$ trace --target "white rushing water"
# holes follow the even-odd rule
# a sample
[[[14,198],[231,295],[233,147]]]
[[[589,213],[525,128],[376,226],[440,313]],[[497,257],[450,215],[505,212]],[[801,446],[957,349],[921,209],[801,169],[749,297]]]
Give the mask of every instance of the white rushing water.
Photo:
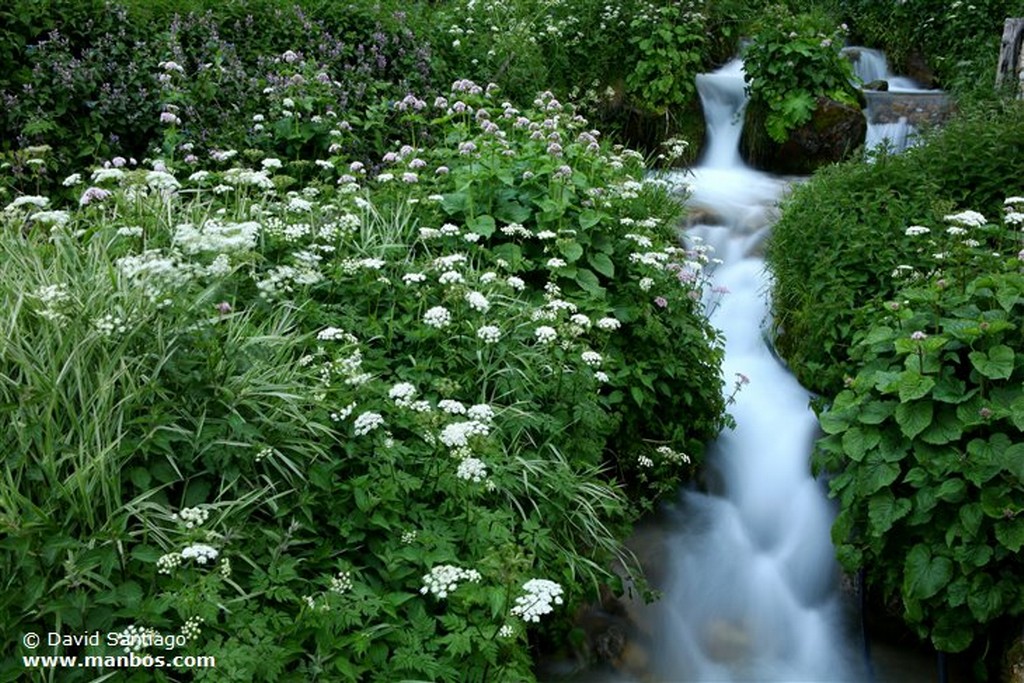
[[[730,408],[737,426],[724,432],[711,446],[707,463],[711,494],[683,492],[676,520],[665,541],[668,579],[662,600],[639,611],[652,642],[652,681],[853,681],[850,647],[842,630],[837,568],[829,532],[834,513],[821,483],[809,476],[809,453],[819,427],[808,405],[810,395],[774,357],[764,340],[770,282],[757,248],[770,227],[772,208],[788,184],[743,166],[737,153],[742,104],[742,68],[734,62],[717,73],[697,77],[711,138],[702,164],[680,179],[690,187],[689,206],[709,220],[688,230],[688,238],[712,244],[723,261],[712,275],[716,288],[728,288],[711,318],[727,339],[723,371],[727,381],[748,378]]]

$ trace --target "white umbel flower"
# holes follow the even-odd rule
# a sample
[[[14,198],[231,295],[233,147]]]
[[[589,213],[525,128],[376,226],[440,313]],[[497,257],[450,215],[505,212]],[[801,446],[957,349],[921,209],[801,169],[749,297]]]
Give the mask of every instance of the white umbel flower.
[[[540,616],[553,612],[553,605],[560,605],[564,602],[562,596],[564,591],[560,585],[552,581],[544,579],[531,579],[522,586],[526,594],[516,598],[516,603],[511,609],[511,613],[527,622],[539,622]]]
[[[432,327],[439,329],[446,327],[451,323],[452,317],[450,312],[444,306],[435,306],[426,312],[423,319],[424,323]]]

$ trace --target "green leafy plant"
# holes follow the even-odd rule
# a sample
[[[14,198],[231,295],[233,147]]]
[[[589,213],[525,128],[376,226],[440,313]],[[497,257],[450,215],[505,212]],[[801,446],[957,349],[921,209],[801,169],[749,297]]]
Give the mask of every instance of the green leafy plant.
[[[811,14],[792,15],[785,8],[775,7],[767,10],[761,18],[754,38],[743,50],[744,68],[752,107],[763,109],[765,130],[775,142],[784,142],[793,129],[810,121],[818,105],[818,98],[824,97],[852,106],[858,107],[851,63],[838,53],[844,42],[845,28],[828,25],[829,18]]]
[[[1024,534],[1024,448],[1019,436],[1024,426],[1024,359],[1019,323],[1024,304],[1023,249],[1016,231],[1020,198],[1009,199],[1006,228],[985,225],[979,213],[965,212],[951,216],[943,233],[931,238],[927,226],[914,226],[907,231],[917,240],[935,240],[926,249],[942,249],[927,273],[899,267],[902,284],[888,303],[869,307],[851,354],[859,369],[820,417],[827,436],[817,443],[815,467],[830,474],[830,490],[842,505],[832,531],[840,560],[847,571],[866,570],[869,583],[888,601],[901,605],[904,619],[943,652],[961,652],[977,642],[979,626],[1024,613],[1019,580]]]

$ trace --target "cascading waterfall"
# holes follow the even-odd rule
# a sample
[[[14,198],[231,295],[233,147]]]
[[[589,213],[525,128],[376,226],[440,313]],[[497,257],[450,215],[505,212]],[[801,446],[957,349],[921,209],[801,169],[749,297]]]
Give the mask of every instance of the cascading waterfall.
[[[768,312],[764,294],[770,284],[756,246],[769,228],[770,207],[787,187],[784,182],[744,167],[736,151],[742,107],[742,64],[734,63],[697,79],[708,122],[708,152],[702,164],[680,180],[690,187],[689,206],[717,219],[718,225],[696,225],[687,237],[714,245],[723,261],[712,275],[717,290],[728,289],[711,318],[726,336],[725,377],[744,382],[730,408],[737,426],[724,432],[711,447],[708,459],[711,494],[684,492],[677,508],[675,526],[666,540],[670,579],[662,600],[639,610],[654,640],[652,668],[658,681],[854,681],[852,658],[842,626],[837,567],[829,531],[834,512],[820,483],[809,475],[808,457],[818,425],[808,406],[809,395],[771,353],[762,336]],[[728,154],[721,135],[733,149]]]
[[[912,94],[935,92],[923,88],[920,84],[910,78],[893,74],[883,51],[862,47],[847,47],[842,51],[853,63],[855,75],[865,84],[880,81],[886,81],[890,93]],[[868,123],[865,145],[866,149],[873,149],[886,144],[894,151],[901,151],[914,144],[917,129],[903,116],[897,120],[883,123],[875,121],[874,102],[876,95],[870,91],[866,91],[867,106],[865,113]]]

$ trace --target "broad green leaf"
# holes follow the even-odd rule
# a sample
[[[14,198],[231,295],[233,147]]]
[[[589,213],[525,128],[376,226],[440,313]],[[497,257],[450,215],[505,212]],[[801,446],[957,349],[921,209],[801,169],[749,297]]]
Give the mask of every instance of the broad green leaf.
[[[936,496],[941,500],[952,503],[957,503],[964,499],[966,488],[966,483],[961,479],[954,478],[948,479],[939,486]]]
[[[441,205],[445,212],[450,215],[457,213],[466,211],[469,203],[469,195],[465,190],[444,195],[442,200]]]
[[[984,514],[980,503],[970,503],[959,508],[959,517],[965,536],[972,537],[977,534],[983,520]]]
[[[941,377],[937,382],[932,392],[932,397],[936,400],[948,403],[959,403],[969,398],[973,394],[966,391],[964,382],[954,377]]]
[[[957,653],[967,649],[974,637],[975,625],[970,622],[961,621],[959,616],[956,612],[944,613],[939,618],[931,633],[931,639],[934,646],[939,652]]]
[[[1010,520],[1002,520],[997,522],[995,526],[995,534],[1000,543],[1012,552],[1017,553],[1024,544],[1024,517],[1020,517]]]
[[[558,247],[561,254],[566,258],[568,262],[572,263],[580,259],[584,252],[583,248],[577,241],[564,241],[559,244]]]
[[[489,237],[496,231],[496,223],[494,218],[489,215],[481,215],[467,220],[467,225],[473,232],[485,237]]]
[[[607,254],[599,252],[589,254],[587,261],[592,268],[599,273],[609,278],[613,278],[615,274],[614,264]]]
[[[1014,350],[1005,345],[998,345],[991,348],[987,353],[976,351],[969,354],[970,361],[976,370],[983,375],[991,379],[1007,379],[1011,376],[1014,365]]]
[[[900,374],[899,383],[899,393],[900,401],[904,403],[924,397],[935,386],[935,381],[930,376],[922,375],[918,372],[913,370],[906,370]]]
[[[988,574],[978,574],[973,579],[971,589],[967,597],[967,604],[975,618],[980,622],[984,623],[999,615],[1004,606],[1004,597],[1000,589]]]
[[[527,207],[515,201],[507,201],[509,202],[500,203],[494,213],[495,218],[506,224],[517,223],[527,223],[532,216],[532,211]]]
[[[890,529],[894,523],[909,513],[911,506],[911,500],[904,498],[896,499],[890,490],[882,490],[872,496],[868,502],[868,516],[872,535],[879,537]]]
[[[601,285],[596,275],[588,269],[580,268],[576,274],[575,279],[582,289],[595,296],[599,297],[603,297],[605,293],[604,289]]]
[[[930,401],[915,401],[910,403],[900,403],[896,408],[895,412],[896,420],[903,434],[908,438],[913,438],[922,432],[932,421],[933,405]]]
[[[929,425],[920,435],[920,439],[931,444],[940,445],[959,440],[963,432],[963,427],[951,406],[939,406],[939,410]]]
[[[1010,406],[1010,418],[1016,428],[1021,431],[1024,431],[1024,394],[1015,399]]]
[[[875,425],[880,424],[890,417],[894,412],[897,402],[891,401],[874,400],[864,403],[856,417],[861,423]]]
[[[849,457],[855,461],[860,462],[863,458],[866,452],[877,445],[880,440],[880,436],[877,430],[866,430],[855,426],[848,429],[843,435],[842,440],[844,451]]]
[[[929,598],[935,595],[949,582],[953,574],[953,564],[947,557],[933,557],[927,544],[922,543],[913,547],[907,556],[904,568],[903,595],[909,598],[921,600]]]
[[[1003,469],[1007,471],[1016,478],[1021,485],[1024,485],[1024,442],[1014,444],[1004,450],[1002,454],[1001,460],[1003,464]]]
[[[1009,439],[1005,434],[999,433],[993,435],[989,440],[973,439],[967,444],[967,453],[963,469],[964,477],[977,486],[981,486],[987,483],[1003,469],[1003,462],[1002,454],[1011,448],[1011,444]]]
[[[1014,285],[1004,284],[996,289],[996,299],[1003,310],[1009,313],[1011,310],[1021,298],[1021,292]]]
[[[591,209],[586,209],[579,214],[579,224],[581,228],[588,229],[598,224],[607,214]]]
[[[522,251],[520,245],[509,242],[495,246],[492,251],[496,257],[504,260],[514,268],[522,261]]]
[[[858,468],[858,492],[863,496],[868,496],[893,483],[899,477],[900,469],[898,465],[885,462],[869,457],[865,463]]]
[[[849,421],[847,417],[835,411],[831,410],[820,415],[819,420],[822,430],[828,434],[838,434],[845,431],[849,426]]]
[[[870,332],[864,337],[862,343],[869,344],[874,344],[891,341],[896,337],[895,332],[891,327],[885,326],[878,326],[871,328]]]

